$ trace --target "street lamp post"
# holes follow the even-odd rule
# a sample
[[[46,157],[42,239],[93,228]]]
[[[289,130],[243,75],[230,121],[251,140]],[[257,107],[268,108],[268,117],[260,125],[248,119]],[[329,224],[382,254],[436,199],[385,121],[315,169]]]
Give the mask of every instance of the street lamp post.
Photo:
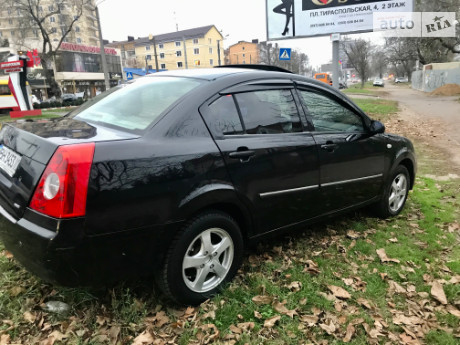
[[[99,34],[100,48],[100,53],[102,61],[102,64],[104,76],[106,90],[110,90],[110,84],[109,75],[106,58],[104,45],[103,41],[102,34],[100,19],[99,12],[97,4],[95,8],[96,14]]]
[[[156,68],[156,72],[160,71],[159,70],[158,59],[156,45],[155,37],[151,34],[149,34],[149,40],[152,41],[152,42],[154,49],[155,64]]]

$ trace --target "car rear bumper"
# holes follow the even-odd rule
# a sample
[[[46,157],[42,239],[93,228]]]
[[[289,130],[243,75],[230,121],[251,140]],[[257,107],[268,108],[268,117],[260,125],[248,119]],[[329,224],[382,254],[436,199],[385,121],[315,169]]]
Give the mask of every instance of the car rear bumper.
[[[172,228],[177,229],[181,226],[182,222],[167,225],[127,231],[105,235],[90,237],[84,237],[72,246],[62,244],[69,242],[62,239],[65,234],[48,230],[37,225],[23,218],[17,221],[0,208],[0,239],[4,244],[6,249],[13,254],[14,258],[30,272],[48,282],[59,285],[68,286],[104,286],[120,280],[133,279],[142,276],[152,275],[163,261],[163,257],[175,232]]]

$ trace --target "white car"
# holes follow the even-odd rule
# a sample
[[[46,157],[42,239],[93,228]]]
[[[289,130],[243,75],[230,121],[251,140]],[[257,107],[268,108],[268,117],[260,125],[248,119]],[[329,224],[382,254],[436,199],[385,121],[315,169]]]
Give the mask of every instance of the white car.
[[[373,83],[373,86],[377,86],[384,87],[384,83],[383,79],[377,78],[376,78]]]
[[[406,77],[398,77],[395,79],[395,83],[408,83],[408,78]]]

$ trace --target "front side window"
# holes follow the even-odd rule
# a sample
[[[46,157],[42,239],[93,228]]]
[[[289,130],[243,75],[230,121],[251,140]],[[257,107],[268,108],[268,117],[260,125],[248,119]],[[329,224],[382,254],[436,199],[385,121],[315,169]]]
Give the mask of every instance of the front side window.
[[[336,101],[324,95],[318,93],[307,91],[300,91],[301,98],[304,103],[311,118],[316,131],[329,132],[360,132],[364,131],[363,121],[360,116],[340,104]]]
[[[209,105],[203,116],[211,132],[218,135],[228,135],[243,134],[243,130],[233,98],[230,94],[219,98]]]
[[[259,91],[243,93],[235,95],[246,130],[246,134],[274,134],[300,132],[303,131],[296,105],[291,90],[269,90],[267,91]]]
[[[90,101],[69,115],[76,119],[124,128],[128,130],[137,131],[145,130],[151,123],[171,105],[193,89],[200,85],[200,81],[182,78],[163,77],[159,78],[150,78],[140,79],[131,84],[127,84],[113,88]]]

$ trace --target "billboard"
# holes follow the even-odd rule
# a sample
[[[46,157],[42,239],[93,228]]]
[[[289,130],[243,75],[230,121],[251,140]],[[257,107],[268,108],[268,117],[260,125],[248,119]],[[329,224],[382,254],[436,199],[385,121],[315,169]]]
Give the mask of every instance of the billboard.
[[[328,35],[334,33],[347,33],[366,32],[373,31],[373,17],[374,13],[387,12],[413,12],[413,0],[266,0],[267,24],[267,40],[276,40],[297,37],[304,37]]]

